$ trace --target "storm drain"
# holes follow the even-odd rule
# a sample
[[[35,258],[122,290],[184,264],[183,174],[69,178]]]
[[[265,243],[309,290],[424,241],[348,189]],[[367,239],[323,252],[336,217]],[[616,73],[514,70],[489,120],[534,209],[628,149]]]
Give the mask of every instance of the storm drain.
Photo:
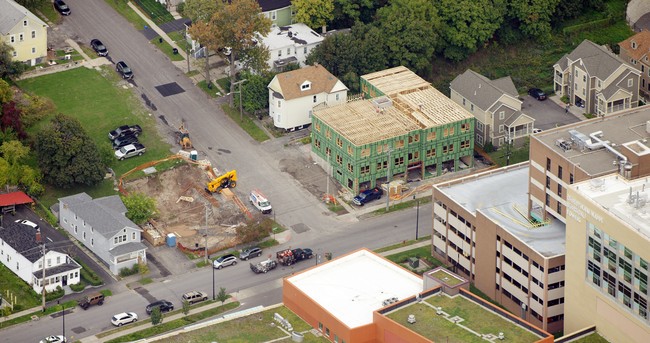
[[[165,97],[177,94],[185,92],[183,91],[185,90],[176,83],[177,82],[173,82],[168,84],[160,85],[155,87],[162,96]]]
[[[76,334],[80,334],[86,331],[86,329],[82,327],[75,327],[70,330]]]

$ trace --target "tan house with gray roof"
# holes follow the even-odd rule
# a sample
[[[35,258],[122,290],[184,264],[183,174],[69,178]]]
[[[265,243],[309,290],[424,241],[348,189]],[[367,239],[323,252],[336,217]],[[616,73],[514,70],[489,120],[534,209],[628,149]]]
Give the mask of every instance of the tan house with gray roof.
[[[32,66],[41,62],[47,55],[47,31],[48,25],[24,7],[12,0],[0,0],[0,34],[3,40],[13,48],[12,57],[15,61],[27,62]]]
[[[644,30],[619,43],[620,51],[619,57],[626,62],[629,63],[641,72],[641,81],[640,90],[646,97],[650,96],[650,60],[648,55],[650,54],[650,31]]]
[[[483,147],[490,142],[495,148],[510,142],[516,146],[521,146],[526,142],[526,138],[533,132],[535,119],[521,112],[522,102],[518,97],[517,91],[512,80],[509,76],[494,80],[491,80],[480,74],[469,69],[457,77],[450,83],[450,97],[453,101],[462,106],[476,118],[475,143]]]
[[[560,96],[567,96],[570,103],[587,113],[603,116],[638,106],[639,97],[640,71],[631,66],[607,49],[588,40],[585,40],[569,54],[564,55],[554,66],[554,89],[556,94]]]
[[[347,87],[321,65],[316,65],[278,74],[272,79],[268,86],[269,92],[269,114],[273,119],[274,125],[279,128],[291,131],[310,126],[313,108],[320,105],[331,106],[345,103],[347,99]]]

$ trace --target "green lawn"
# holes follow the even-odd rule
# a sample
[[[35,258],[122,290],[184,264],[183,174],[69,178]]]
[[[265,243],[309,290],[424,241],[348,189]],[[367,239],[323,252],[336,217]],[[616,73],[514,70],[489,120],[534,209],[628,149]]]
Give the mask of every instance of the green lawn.
[[[174,20],[173,16],[168,12],[162,4],[154,0],[135,0],[135,3],[142,11],[144,13],[158,25],[168,22],[170,22]]]
[[[95,142],[103,154],[109,155],[113,153],[107,135],[109,131],[121,125],[128,125],[139,124],[143,129],[143,133],[140,137],[140,141],[147,147],[147,152],[142,156],[119,161],[111,156],[109,165],[115,172],[118,177],[127,171],[146,162],[160,159],[169,155],[169,145],[163,142],[157,132],[155,119],[147,113],[139,101],[132,95],[131,90],[116,86],[119,79],[112,69],[106,67],[100,72],[82,67],[71,70],[19,81],[18,85],[25,90],[52,99],[60,112],[78,119],[89,135]],[[112,180],[106,180],[101,185],[94,187],[82,187],[64,190],[48,189],[43,201],[47,207],[58,197],[84,191],[93,196],[114,194]],[[48,117],[28,130],[30,135],[36,134],[52,117]]]
[[[502,148],[497,151],[495,151],[488,154],[494,162],[499,166],[503,166],[516,164],[525,161],[529,161],[529,147],[526,145],[525,147],[517,149],[512,149],[510,152],[510,158],[508,163],[507,158],[507,152],[506,148]]]
[[[169,32],[168,35],[179,47],[185,51],[186,51],[190,48],[190,44],[187,41],[184,36],[184,31],[172,31],[174,32]]]
[[[16,312],[37,306],[41,304],[41,297],[35,293],[33,289],[30,286],[2,264],[0,264],[0,291],[3,297],[9,299],[14,296],[16,297],[16,303],[14,306],[14,311]],[[9,295],[8,297],[7,291],[9,291]]]
[[[173,54],[173,50],[172,46],[163,39],[161,43],[160,38],[161,37],[157,37],[149,41],[153,44],[160,50],[164,53],[173,61],[181,61],[185,59],[179,54]]]
[[[225,104],[221,107],[227,115],[235,122],[254,139],[259,142],[265,141],[269,139],[268,135],[261,129],[257,126],[252,117],[244,113],[243,115],[239,112],[239,108],[233,108]]]
[[[589,335],[572,341],[570,342],[574,343],[609,343],[609,341],[608,341],[597,333],[593,333]]]
[[[136,12],[127,5],[128,0],[105,0],[105,2],[111,6],[117,12],[130,22],[132,23],[134,27],[138,30],[143,30],[145,25],[147,25],[146,21],[139,16]]]
[[[430,297],[424,301],[434,306],[441,306],[443,311],[451,317],[458,316],[465,320],[461,324],[481,334],[492,334],[497,335],[503,331],[507,342],[522,343],[531,343],[537,341],[540,337],[487,310],[473,302],[469,301],[465,298],[458,296],[452,298],[444,295]],[[486,342],[481,337],[449,321],[442,316],[436,314],[436,310],[424,303],[416,303],[400,309],[387,315],[391,319],[435,342],[464,343],[477,343]],[[415,315],[417,323],[411,324],[406,322],[409,314]]]
[[[176,342],[204,342],[208,343],[217,341],[221,343],[263,342],[289,336],[276,326],[269,325],[276,322],[273,319],[274,313],[278,313],[292,324],[294,331],[303,332],[310,330],[310,326],[285,307],[284,306],[272,309],[240,318],[224,322],[166,339],[165,342],[173,343]],[[307,332],[305,336],[304,342],[329,342],[324,338],[319,338]],[[282,342],[291,342],[290,337],[289,340],[282,340]]]

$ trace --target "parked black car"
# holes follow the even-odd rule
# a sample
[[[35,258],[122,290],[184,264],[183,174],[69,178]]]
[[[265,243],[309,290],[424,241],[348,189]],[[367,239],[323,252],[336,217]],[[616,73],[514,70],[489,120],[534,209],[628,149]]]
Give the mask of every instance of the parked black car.
[[[121,148],[124,146],[135,143],[139,143],[138,138],[134,135],[130,135],[126,136],[120,137],[114,140],[112,144],[113,145],[113,149],[116,150]]]
[[[149,316],[155,307],[159,307],[161,312],[162,313],[171,311],[174,309],[174,305],[170,302],[166,300],[160,300],[149,304],[146,308],[146,312]]]
[[[352,200],[355,205],[362,206],[366,203],[376,199],[380,199],[383,194],[383,190],[378,187],[374,187],[376,188],[368,189],[363,191]]]
[[[293,254],[296,259],[296,261],[300,261],[313,258],[313,253],[312,249],[308,248],[298,248],[292,250]]]
[[[64,1],[60,0],[54,0],[54,6],[57,11],[62,15],[66,16],[71,14],[71,11],[67,4]]]
[[[132,79],[133,77],[133,73],[132,71],[124,61],[118,61],[116,65],[116,71],[121,74],[122,78],[125,79]]]
[[[133,135],[137,137],[142,131],[142,128],[138,125],[134,125],[130,126],[128,125],[123,125],[109,132],[108,136],[110,140],[114,140],[117,138],[130,135]]]
[[[532,88],[528,90],[528,94],[534,98],[540,101],[544,100],[548,97],[547,96],[541,89],[537,88]]]
[[[108,51],[104,44],[99,40],[97,39],[92,39],[90,43],[91,46],[96,53],[100,56],[106,56],[108,55]]]

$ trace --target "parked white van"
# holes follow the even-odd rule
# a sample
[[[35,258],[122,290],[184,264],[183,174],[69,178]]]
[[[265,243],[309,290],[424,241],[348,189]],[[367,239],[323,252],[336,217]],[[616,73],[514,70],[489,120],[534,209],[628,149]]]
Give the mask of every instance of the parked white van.
[[[268,200],[260,191],[256,190],[252,190],[249,199],[252,205],[256,207],[260,212],[264,214],[268,214],[272,212],[272,207],[269,201]]]

